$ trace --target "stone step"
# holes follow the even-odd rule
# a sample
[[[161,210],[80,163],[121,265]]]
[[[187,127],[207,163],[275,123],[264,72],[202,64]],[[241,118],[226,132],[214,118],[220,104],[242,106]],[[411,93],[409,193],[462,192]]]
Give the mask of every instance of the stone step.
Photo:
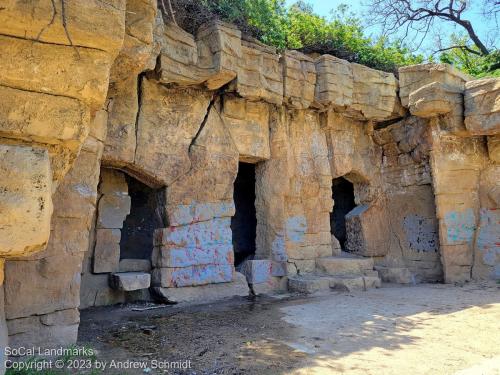
[[[374,262],[372,258],[362,258],[350,256],[335,256],[316,259],[316,272],[319,274],[332,275],[336,276],[343,275],[356,274],[363,275],[372,273],[374,266]]]
[[[125,291],[131,291],[149,288],[151,283],[151,277],[150,273],[144,272],[120,272],[111,274],[110,285],[113,289]]]
[[[332,289],[337,290],[345,290],[349,291],[360,290],[366,290],[370,288],[377,288],[381,286],[381,279],[376,275],[368,275],[349,274],[338,276],[334,276],[310,274],[306,274],[304,275],[296,275],[288,277],[288,285],[289,291],[293,292],[309,294],[324,291],[328,291]]]

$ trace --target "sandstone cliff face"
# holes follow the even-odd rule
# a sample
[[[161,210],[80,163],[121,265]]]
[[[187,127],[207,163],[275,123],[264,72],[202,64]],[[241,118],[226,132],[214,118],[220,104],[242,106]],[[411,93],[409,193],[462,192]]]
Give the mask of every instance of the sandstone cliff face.
[[[242,279],[235,269],[231,219],[236,213],[233,191],[240,161],[255,165],[256,257],[244,270],[257,291],[283,288],[287,276],[317,272],[317,259],[339,255],[340,243],[332,234],[331,211],[342,203],[332,200],[332,180],[343,176],[352,186],[354,207],[346,217],[346,251],[375,259],[376,266],[390,274],[399,270],[408,277],[400,282],[436,281],[459,282],[475,278],[499,278],[498,217],[500,198],[498,78],[473,81],[446,65],[428,64],[401,68],[398,80],[392,75],[326,55],[315,58],[293,51],[278,52],[255,41],[242,40],[240,31],[224,23],[205,24],[194,36],[163,20],[153,0],[71,1],[64,10],[67,29],[63,28],[61,3],[53,9],[50,0],[32,4],[8,1],[0,16],[0,99],[0,265],[7,258],[0,318],[0,333],[6,336],[2,316],[4,309],[12,344],[66,345],[75,342],[79,319],[78,308],[151,298],[147,289],[131,292],[113,289],[114,274],[129,271],[151,274],[152,290],[166,296],[204,295],[208,284],[218,284],[232,291]],[[140,205],[129,184],[133,178],[155,192],[151,216],[159,218],[148,234],[148,259],[126,259],[123,254],[124,224]]]

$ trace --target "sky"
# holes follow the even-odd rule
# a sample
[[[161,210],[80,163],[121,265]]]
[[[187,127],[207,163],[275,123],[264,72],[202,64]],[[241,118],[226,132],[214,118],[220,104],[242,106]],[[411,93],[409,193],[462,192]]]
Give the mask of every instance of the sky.
[[[496,48],[500,47],[500,40],[494,38],[494,32],[499,30],[494,20],[486,21],[481,15],[479,6],[481,5],[483,0],[471,0],[472,8],[464,14],[463,18],[468,19],[472,24],[483,43],[488,38],[495,41]],[[369,7],[365,5],[367,1],[359,0],[305,0],[305,2],[312,5],[315,12],[316,13],[327,18],[331,16],[331,10],[336,8],[342,4],[348,4],[353,12],[362,19],[362,15],[369,12]],[[449,34],[453,32],[457,32],[463,30],[460,26],[456,27],[450,23],[440,21],[434,31],[433,35],[429,35],[421,46],[419,52],[428,54],[432,52],[436,49],[436,38],[435,34]],[[367,35],[377,36],[381,34],[381,28],[378,26],[372,26],[365,29]],[[286,0],[285,3],[290,6],[298,0]],[[416,38],[413,44],[416,46],[421,40]],[[407,41],[412,43],[412,38]]]

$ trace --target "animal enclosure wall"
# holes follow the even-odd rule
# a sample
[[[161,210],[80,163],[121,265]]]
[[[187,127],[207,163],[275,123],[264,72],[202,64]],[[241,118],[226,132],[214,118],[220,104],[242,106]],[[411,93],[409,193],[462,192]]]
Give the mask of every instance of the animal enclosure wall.
[[[499,218],[500,198],[499,79],[472,80],[444,64],[427,64],[400,68],[399,77],[326,55],[314,57],[295,51],[276,52],[272,47],[243,39],[235,27],[218,21],[202,26],[194,36],[162,18],[155,1],[117,0],[115,6],[99,1],[76,1],[78,12],[68,19],[74,46],[69,45],[63,28],[56,24],[38,41],[40,21],[32,18],[35,4],[14,2],[2,9],[0,53],[0,266],[5,324],[0,310],[0,330],[6,325],[12,345],[64,346],[76,341],[80,308],[152,297],[147,285],[168,301],[196,300],[248,293],[247,280],[258,292],[285,289],[288,277],[317,274],[320,261],[337,257],[341,247],[332,235],[332,181],[340,177],[352,182],[355,208],[346,215],[346,248],[363,259],[373,260],[381,279],[403,283],[430,281],[460,282],[500,277]],[[255,165],[255,257],[244,267],[245,276],[235,271],[231,221],[235,214],[234,189],[240,161]],[[109,276],[118,271],[140,273],[147,282],[136,293],[110,288]]]

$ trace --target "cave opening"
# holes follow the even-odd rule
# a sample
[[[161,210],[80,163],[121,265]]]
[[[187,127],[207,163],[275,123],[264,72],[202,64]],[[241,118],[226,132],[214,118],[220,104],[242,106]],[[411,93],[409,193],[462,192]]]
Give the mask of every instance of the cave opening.
[[[342,250],[346,250],[345,244],[346,246],[347,237],[345,216],[354,208],[356,207],[354,193],[354,187],[352,183],[343,177],[333,179],[332,187],[332,197],[334,201],[334,205],[332,213],[330,214],[331,232],[337,239],[341,246]]]
[[[231,220],[232,239],[234,252],[235,267],[246,259],[250,259],[255,255],[256,247],[256,231],[257,223],[255,203],[256,196],[255,191],[255,164],[240,162],[236,179],[234,185],[234,193],[233,197],[235,206],[235,214]]]
[[[131,204],[130,213],[126,218],[123,224],[120,243],[120,259],[151,259],[153,248],[153,240],[154,230],[158,228],[164,227],[164,221],[161,212],[162,202],[160,189],[154,189],[146,185],[132,177],[126,175],[126,179],[128,187],[128,193],[131,198]]]

